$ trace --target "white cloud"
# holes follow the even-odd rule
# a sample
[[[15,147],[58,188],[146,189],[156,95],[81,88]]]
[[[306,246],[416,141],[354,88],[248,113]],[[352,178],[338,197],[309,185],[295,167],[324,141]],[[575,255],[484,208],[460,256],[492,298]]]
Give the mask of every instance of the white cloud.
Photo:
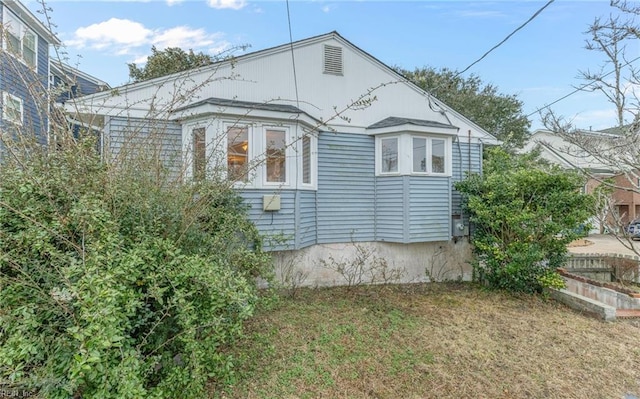
[[[325,5],[321,8],[324,13],[328,13],[332,11],[336,8],[336,5],[332,4],[327,4],[329,5]]]
[[[143,45],[149,41],[153,34],[151,30],[146,28],[140,23],[125,19],[112,18],[106,21],[79,28],[75,31],[73,39],[68,41],[66,45],[79,48],[90,47],[88,48],[103,50],[110,47],[117,47],[121,51],[129,48]]]
[[[584,111],[577,114],[572,118],[572,123],[577,127],[583,129],[599,130],[611,127],[616,124],[616,114],[615,109],[611,108],[606,109],[597,109]]]
[[[185,26],[178,26],[167,29],[150,29],[138,22],[125,19],[112,18],[106,21],[79,28],[75,32],[71,40],[65,41],[68,46],[78,48],[88,48],[119,56],[128,55],[134,57],[136,61],[145,60],[151,46],[155,46],[160,50],[170,47],[179,47],[186,50],[203,51],[215,54],[230,47],[229,43],[223,39],[223,33],[209,33],[203,29],[196,29]]]
[[[206,47],[211,45],[219,38],[220,34],[209,34],[203,29],[192,29],[187,26],[178,26],[157,33],[152,40],[152,44],[156,45],[158,48],[175,47],[190,47],[197,42],[197,47]]]
[[[207,3],[210,7],[218,9],[232,9],[237,10],[241,9],[247,5],[246,0],[207,0]]]
[[[184,2],[184,0],[166,0],[167,5],[170,6],[176,5]]]

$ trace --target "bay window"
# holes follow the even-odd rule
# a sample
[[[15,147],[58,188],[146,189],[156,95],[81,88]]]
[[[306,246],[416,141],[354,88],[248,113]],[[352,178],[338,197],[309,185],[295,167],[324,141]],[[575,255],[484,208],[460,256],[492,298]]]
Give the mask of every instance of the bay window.
[[[449,175],[451,170],[450,163],[450,154],[451,138],[445,137],[432,137],[426,134],[402,133],[398,135],[377,137],[376,142],[377,151],[376,155],[377,173],[381,175],[390,174],[407,175],[411,174],[422,175]]]
[[[315,190],[317,180],[317,137],[305,127],[286,122],[275,124],[252,120],[209,120],[201,118],[183,125],[183,150],[185,154],[184,161],[189,164],[190,176],[195,180],[211,177],[225,178],[233,182],[236,188],[249,189],[266,188],[271,189],[278,188]]]
[[[445,173],[445,140],[441,139],[431,139],[431,173]]]
[[[312,184],[312,164],[311,155],[312,137],[308,135],[303,136],[302,143],[302,183],[307,185]]]
[[[399,153],[398,144],[398,137],[393,137],[391,138],[385,138],[381,139],[381,154],[382,166],[381,173],[398,173],[398,157]]]
[[[206,131],[204,127],[197,127],[192,130],[193,156],[193,176],[195,180],[202,180],[206,175],[207,154],[206,153]]]
[[[249,175],[249,130],[247,126],[237,127],[239,126],[232,126],[227,129],[227,169],[229,179],[237,181],[247,182]]]
[[[287,181],[286,156],[286,151],[287,147],[286,142],[286,131],[282,130],[274,130],[268,129],[265,131],[266,145],[266,149],[265,153],[266,157],[266,183],[284,183]]]

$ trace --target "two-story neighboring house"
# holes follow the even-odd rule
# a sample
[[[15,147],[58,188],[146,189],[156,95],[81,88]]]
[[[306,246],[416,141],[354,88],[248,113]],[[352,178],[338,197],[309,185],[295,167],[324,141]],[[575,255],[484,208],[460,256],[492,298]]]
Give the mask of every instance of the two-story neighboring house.
[[[203,178],[214,173],[225,173],[249,207],[249,216],[267,239],[267,249],[274,252],[277,271],[291,264],[307,275],[306,284],[339,284],[343,282],[336,271],[321,265],[323,260],[352,262],[364,247],[394,268],[404,270],[404,281],[426,281],[432,278],[470,278],[468,229],[453,182],[462,178],[466,172],[481,172],[483,145],[498,144],[494,137],[337,33],[333,32],[222,61],[205,67],[129,85],[66,102],[71,117],[101,129],[105,158],[115,161],[126,144],[148,140],[169,165],[182,171],[185,178]]]
[[[0,55],[0,105],[2,110],[0,114],[0,128],[3,133],[11,132],[26,135],[33,135],[41,144],[46,144],[48,139],[49,90],[50,62],[50,46],[61,44],[54,34],[19,1],[1,0],[0,9],[2,41],[2,51]]]
[[[63,103],[71,98],[75,98],[81,96],[103,91],[111,89],[108,83],[74,67],[59,61],[51,59],[50,64],[50,86],[52,90],[52,94],[56,103]]]

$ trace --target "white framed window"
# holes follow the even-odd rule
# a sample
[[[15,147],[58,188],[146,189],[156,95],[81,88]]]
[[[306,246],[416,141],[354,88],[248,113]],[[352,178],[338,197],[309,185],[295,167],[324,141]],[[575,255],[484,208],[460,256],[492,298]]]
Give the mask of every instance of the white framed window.
[[[442,174],[446,173],[446,143],[444,139],[430,138],[430,147],[431,151],[430,158],[430,172],[434,174]]]
[[[312,131],[293,123],[268,123],[255,120],[207,119],[202,118],[183,124],[183,159],[187,168],[187,174],[196,181],[207,176],[216,176],[229,179],[237,189],[267,188],[271,189],[281,187],[313,190],[317,189],[317,137]]]
[[[427,168],[427,138],[421,137],[412,137],[412,165],[413,163],[412,172],[415,173],[426,173],[428,169]]]
[[[312,165],[312,159],[311,155],[312,149],[312,137],[307,134],[302,137],[302,183],[306,185],[312,185],[312,172],[313,174]]]
[[[399,137],[388,137],[380,139],[380,150],[381,168],[380,172],[384,174],[390,174],[399,172]]]
[[[10,11],[5,6],[3,9],[3,22],[4,32],[3,49],[13,54],[34,70],[37,66],[37,56],[38,36]]]
[[[23,125],[23,100],[20,98],[6,92],[3,92],[2,99],[3,102],[2,107],[2,112],[3,120],[19,125]]]
[[[266,128],[265,133],[265,183],[287,183],[287,130],[272,128]]]
[[[234,125],[226,126],[225,130],[227,146],[226,150],[227,162],[227,170],[228,178],[233,181],[247,183],[249,180],[250,131],[249,126],[233,124]]]
[[[411,174],[420,175],[439,175],[448,176],[451,172],[451,137],[436,137],[425,134],[402,133],[397,135],[387,136],[380,136],[376,138],[376,169],[378,175],[407,175]]]
[[[205,127],[196,127],[191,130],[192,155],[193,159],[192,166],[193,170],[192,171],[194,180],[201,180],[206,177],[207,163],[206,138],[206,131]]]

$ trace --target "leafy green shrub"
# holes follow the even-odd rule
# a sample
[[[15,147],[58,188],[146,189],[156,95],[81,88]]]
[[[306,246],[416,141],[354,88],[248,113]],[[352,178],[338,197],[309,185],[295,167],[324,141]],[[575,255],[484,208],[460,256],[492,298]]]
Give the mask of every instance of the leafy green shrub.
[[[528,155],[517,156],[509,154],[498,148],[490,151],[484,166],[484,175],[472,175],[454,185],[463,195],[464,203],[474,227],[472,237],[476,257],[474,269],[476,279],[492,287],[511,291],[533,293],[541,292],[545,287],[560,287],[562,282],[555,270],[565,262],[566,245],[582,235],[580,228],[591,215],[593,197],[579,193],[584,181],[577,174],[539,163],[534,156]]]
[[[42,149],[5,142],[6,153],[0,171],[0,378],[4,386],[36,391],[45,398],[178,398],[204,398],[207,380],[225,382],[233,377],[233,361],[225,350],[241,332],[242,322],[251,316],[257,297],[255,277],[266,275],[270,259],[262,252],[257,231],[247,218],[241,202],[224,181],[210,181],[197,184],[174,183],[171,172],[141,157],[115,166],[102,162],[92,140],[87,139],[48,153]]]

